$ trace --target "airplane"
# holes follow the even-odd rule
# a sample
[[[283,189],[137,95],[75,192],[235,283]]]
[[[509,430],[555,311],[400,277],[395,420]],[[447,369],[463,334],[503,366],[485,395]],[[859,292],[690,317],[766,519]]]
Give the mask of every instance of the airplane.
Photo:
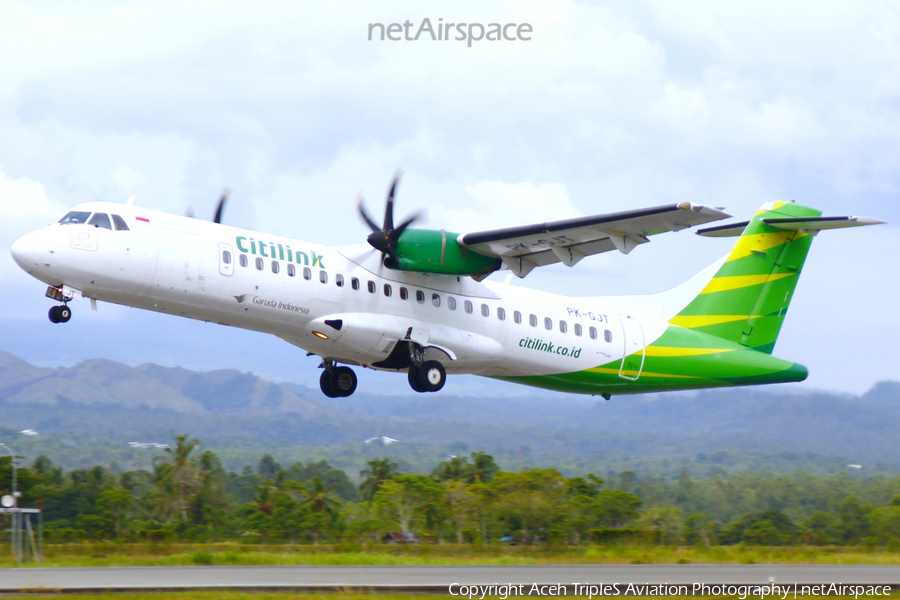
[[[63,324],[71,319],[70,301],[87,298],[93,310],[102,301],[272,334],[321,359],[320,390],[330,398],[351,396],[358,385],[352,366],[405,374],[414,392],[436,392],[444,386],[448,374],[473,374],[552,390],[602,396],[801,381],[809,374],[803,365],[771,355],[812,241],[819,231],[883,223],[869,217],[822,217],[820,211],[790,200],[765,203],[749,221],[700,228],[698,235],[738,237],[730,253],[681,286],[658,295],[624,297],[579,297],[526,289],[484,279],[495,271],[508,270],[522,279],[534,269],[558,263],[571,267],[587,256],[615,250],[627,254],[660,233],[700,226],[731,217],[720,208],[686,202],[502,229],[464,233],[412,228],[416,215],[395,226],[393,216],[399,173],[389,188],[382,225],[372,220],[359,196],[356,207],[372,231],[364,244],[331,247],[221,224],[224,193],[212,222],[136,207],[133,196],[125,203],[92,202],[76,205],[57,222],[19,238],[10,249],[17,265],[48,286],[46,295],[59,303],[49,310],[50,321]]]

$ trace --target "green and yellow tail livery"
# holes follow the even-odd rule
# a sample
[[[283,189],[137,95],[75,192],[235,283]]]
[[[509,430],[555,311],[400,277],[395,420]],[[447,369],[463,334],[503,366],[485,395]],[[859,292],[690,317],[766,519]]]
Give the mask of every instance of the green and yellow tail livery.
[[[701,229],[698,234],[711,237],[740,236],[733,248],[712,278],[694,298],[682,300],[684,308],[657,325],[649,316],[619,314],[622,353],[606,362],[583,370],[533,377],[515,377],[505,378],[521,383],[573,392],[610,395],[803,381],[808,373],[803,365],[771,356],[813,239],[820,230],[876,224],[882,221],[863,217],[822,217],[820,211],[791,201],[763,205],[750,221]],[[659,333],[647,336],[651,330]]]
[[[816,221],[822,212],[793,202],[776,202],[762,207],[746,226],[724,264],[709,283],[694,300],[669,322],[674,325],[710,334],[768,354],[773,350],[814,236],[815,232],[798,228],[782,229],[786,222],[796,223],[803,219],[807,224]]]

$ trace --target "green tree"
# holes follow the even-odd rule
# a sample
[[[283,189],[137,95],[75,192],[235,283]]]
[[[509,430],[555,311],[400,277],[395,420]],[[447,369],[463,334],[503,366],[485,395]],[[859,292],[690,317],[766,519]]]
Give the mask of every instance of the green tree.
[[[891,505],[875,509],[867,515],[867,520],[869,524],[869,530],[873,538],[880,544],[886,544],[890,542],[896,544],[900,539],[900,506]]]
[[[169,521],[176,515],[182,522],[187,521],[189,501],[191,496],[195,493],[199,485],[199,469],[196,461],[191,455],[192,451],[199,445],[199,440],[191,439],[185,434],[176,437],[176,448],[166,447],[164,456],[155,457],[153,461],[154,471],[154,480],[161,494],[163,502],[163,513]]]
[[[408,532],[412,531],[414,526],[427,526],[428,511],[441,501],[444,491],[443,486],[430,477],[422,475],[398,475],[384,482],[374,501],[384,509],[395,514],[401,531]]]
[[[868,533],[869,523],[866,518],[867,513],[870,511],[869,507],[864,505],[857,496],[851,496],[844,499],[840,504],[838,508],[838,516],[839,518],[838,529],[840,533],[841,540],[846,543],[851,543],[858,542]]]
[[[384,483],[399,474],[397,463],[394,462],[387,458],[381,459],[373,459],[368,461],[368,468],[360,471],[360,476],[363,480],[360,486],[360,494],[366,501],[371,502],[382,487]]]
[[[838,518],[834,515],[823,511],[817,510],[801,524],[801,534],[805,543],[815,545],[828,545],[838,543],[840,535]]]
[[[643,503],[636,495],[622,490],[603,490],[598,493],[594,499],[594,510],[597,517],[598,524],[603,527],[618,528],[623,527],[638,517],[639,511]]]
[[[471,454],[472,461],[468,471],[466,479],[467,483],[489,483],[500,469],[492,456],[482,451],[478,451]]]
[[[651,508],[644,511],[638,522],[638,526],[648,531],[654,532],[658,544],[666,545],[670,545],[678,543],[683,539],[684,522],[682,518],[680,508]]]
[[[455,480],[447,480],[442,482],[445,488],[444,496],[446,503],[448,516],[456,535],[457,544],[463,544],[463,531],[470,522],[476,511],[477,498],[463,481]]]
[[[102,492],[98,498],[97,503],[97,507],[108,515],[113,524],[114,533],[117,538],[121,535],[121,526],[123,517],[131,507],[133,503],[133,496],[127,489],[110,489]]]

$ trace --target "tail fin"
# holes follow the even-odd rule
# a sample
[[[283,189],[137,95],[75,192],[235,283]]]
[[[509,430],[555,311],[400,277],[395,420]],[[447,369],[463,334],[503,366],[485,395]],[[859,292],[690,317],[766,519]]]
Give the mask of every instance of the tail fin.
[[[784,223],[791,222],[808,224],[821,215],[821,211],[792,202],[777,202],[764,205],[748,223],[724,264],[698,296],[669,322],[674,325],[698,330],[771,354],[781,327],[817,227],[806,229],[786,229]],[[711,228],[710,235],[721,235],[725,227]],[[777,222],[782,226],[775,226],[764,221]]]

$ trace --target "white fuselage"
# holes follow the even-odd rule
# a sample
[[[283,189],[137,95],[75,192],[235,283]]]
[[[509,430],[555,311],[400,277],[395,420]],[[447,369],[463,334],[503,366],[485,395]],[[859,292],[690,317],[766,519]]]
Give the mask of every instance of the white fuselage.
[[[90,202],[74,208],[78,211],[119,215],[129,230],[108,229],[85,224],[53,224],[22,238],[13,246],[13,255],[23,269],[51,286],[63,286],[67,294],[273,334],[311,353],[333,361],[372,367],[387,358],[399,339],[409,339],[424,346],[429,357],[442,361],[448,373],[468,373],[497,377],[575,372],[614,361],[651,343],[665,331],[666,321],[630,318],[606,307],[597,299],[565,296],[463,277],[395,271],[383,267],[380,253],[365,245],[328,247],[126,205]]]

